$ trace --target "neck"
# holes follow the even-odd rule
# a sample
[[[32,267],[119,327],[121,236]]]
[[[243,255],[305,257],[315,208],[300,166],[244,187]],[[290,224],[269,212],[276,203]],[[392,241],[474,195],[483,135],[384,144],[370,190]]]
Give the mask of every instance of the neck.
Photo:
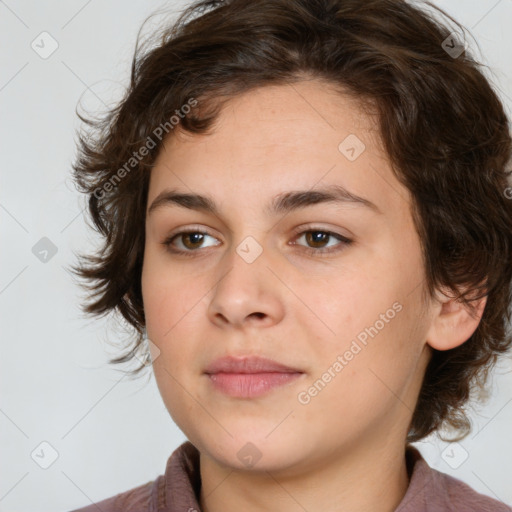
[[[262,471],[232,469],[219,466],[213,458],[200,454],[200,468],[202,484],[200,499],[200,505],[203,512],[237,512],[241,510],[248,512],[260,512],[271,511],[290,512],[322,510],[353,512],[361,512],[371,510],[377,512],[393,512],[398,506],[406,492],[409,482],[406,465],[404,441],[400,440],[399,444],[366,443],[363,449],[346,450],[342,453],[334,453],[301,470]]]

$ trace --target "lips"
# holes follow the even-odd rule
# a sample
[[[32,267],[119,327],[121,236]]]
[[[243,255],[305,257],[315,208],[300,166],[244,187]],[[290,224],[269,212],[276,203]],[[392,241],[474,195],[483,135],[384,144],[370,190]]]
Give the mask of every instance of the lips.
[[[294,368],[277,362],[267,358],[257,356],[243,357],[238,357],[228,356],[216,360],[205,368],[205,373],[209,374],[224,373],[250,374],[261,373],[303,373],[300,369]]]
[[[300,370],[269,359],[255,356],[238,358],[230,356],[218,359],[206,367],[205,373],[214,389],[225,395],[237,398],[252,399],[266,394],[273,390],[292,382],[303,376],[304,372]]]

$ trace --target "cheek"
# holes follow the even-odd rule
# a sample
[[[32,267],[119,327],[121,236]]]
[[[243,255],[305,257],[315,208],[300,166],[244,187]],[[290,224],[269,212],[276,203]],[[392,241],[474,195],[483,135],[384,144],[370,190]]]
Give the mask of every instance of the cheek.
[[[330,280],[329,284],[324,284],[321,292],[313,287],[304,290],[316,316],[308,315],[307,320],[302,320],[301,329],[310,334],[308,340],[310,352],[316,360],[314,372],[308,384],[313,386],[310,413],[337,409],[342,417],[347,408],[360,414],[370,416],[392,402],[398,402],[397,397],[422,373],[418,363],[427,326],[421,319],[422,304],[420,299],[421,287],[412,285],[422,282],[421,265],[409,259],[409,263],[388,257],[363,268],[363,264],[355,271]]]
[[[151,250],[147,250],[145,255],[141,281],[145,317],[149,338],[153,337],[158,345],[158,340],[162,343],[171,338],[176,331],[181,329],[186,322],[188,317],[199,304],[201,298],[205,293],[200,279],[182,276],[166,264],[165,258]]]
[[[333,271],[329,278],[320,282],[313,279],[296,283],[296,289],[300,289],[307,310],[302,317],[301,323],[308,334],[316,333],[315,350],[343,350],[347,348],[351,340],[360,334],[364,337],[365,328],[372,326],[376,321],[380,321],[380,315],[389,310],[388,317],[395,317],[395,312],[392,307],[399,297],[399,288],[389,272],[378,270],[386,268],[377,262],[370,263],[366,265],[352,266],[349,270]]]
[[[183,389],[190,390],[201,369],[200,350],[197,346],[198,318],[199,311],[204,310],[205,291],[201,285],[201,279],[183,278],[162,265],[155,264],[155,259],[147,258],[142,275],[142,291],[148,339],[158,347],[159,352],[157,357],[153,362],[153,369],[156,381],[165,404],[172,416],[176,408],[180,409],[180,404],[186,407],[188,400],[183,395]]]
[[[405,313],[405,308],[380,330],[374,331],[372,323],[361,328],[352,327],[353,332],[359,331],[354,335],[340,335],[334,343],[320,345],[322,350],[315,348],[315,354],[318,358],[316,367],[309,380],[300,390],[296,398],[297,412],[304,420],[310,430],[322,432],[327,436],[336,436],[342,431],[348,440],[367,431],[376,430],[402,424],[401,418],[406,417],[414,408],[416,384],[422,369],[417,366],[417,351],[414,347],[414,340],[408,338],[407,334],[412,327],[399,316]],[[356,337],[363,332],[365,337]]]
[[[197,356],[200,351],[197,346],[197,313],[203,307],[200,298],[204,295],[204,291],[198,289],[197,280],[190,279],[182,282],[174,277],[170,277],[170,273],[155,272],[154,266],[151,272],[146,272],[143,277],[143,293],[147,332],[149,338],[159,349],[158,357],[153,360],[153,370],[159,391],[165,405],[174,422],[183,430],[188,431],[191,419],[194,400],[191,400],[200,370],[200,361]]]

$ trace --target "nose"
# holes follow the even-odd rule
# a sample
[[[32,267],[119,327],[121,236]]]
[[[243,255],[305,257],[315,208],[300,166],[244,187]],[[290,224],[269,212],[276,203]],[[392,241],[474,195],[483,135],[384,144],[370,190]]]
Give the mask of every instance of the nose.
[[[275,276],[279,274],[277,265],[273,264],[269,255],[270,250],[263,250],[253,262],[242,251],[237,252],[237,247],[233,247],[223,256],[222,261],[219,265],[219,277],[209,304],[208,313],[211,322],[220,327],[238,329],[249,327],[269,327],[281,321],[284,315],[283,295],[286,291],[281,281]]]

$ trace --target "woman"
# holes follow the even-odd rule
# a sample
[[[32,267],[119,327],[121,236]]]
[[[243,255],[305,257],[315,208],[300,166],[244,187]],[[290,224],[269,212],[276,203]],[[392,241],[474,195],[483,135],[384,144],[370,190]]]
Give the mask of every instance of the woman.
[[[106,242],[102,252],[82,261],[76,271],[90,282],[95,293],[85,310],[96,315],[116,309],[139,332],[132,348],[112,362],[129,361],[145,347],[151,352],[154,375],[168,412],[189,439],[170,456],[165,476],[80,511],[261,511],[265,510],[422,511],[507,511],[509,506],[479,494],[460,481],[431,469],[410,444],[445,426],[467,435],[469,425],[462,410],[471,388],[477,386],[496,357],[508,349],[512,340],[506,332],[512,284],[512,214],[507,169],[512,144],[503,105],[453,30],[420,9],[400,0],[203,0],[193,4],[153,47],[139,48],[134,59],[130,89],[119,106],[82,141],[75,169],[76,184],[89,196],[90,215]]]

